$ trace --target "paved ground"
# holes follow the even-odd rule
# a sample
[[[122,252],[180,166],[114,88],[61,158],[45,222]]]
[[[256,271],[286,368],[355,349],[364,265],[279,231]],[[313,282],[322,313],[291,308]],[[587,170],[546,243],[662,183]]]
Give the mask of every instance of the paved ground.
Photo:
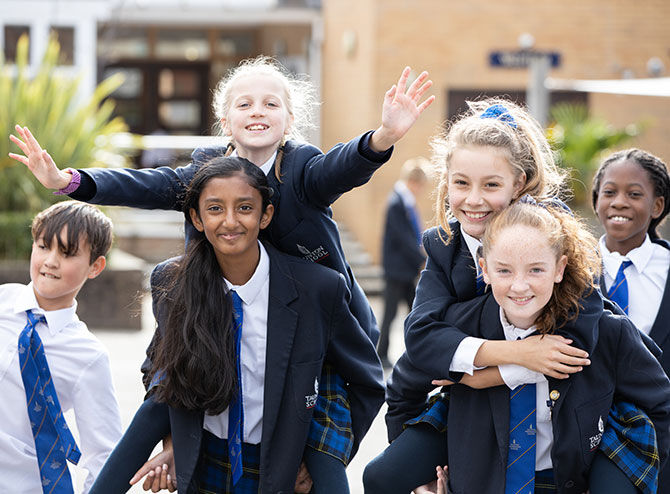
[[[120,403],[123,425],[127,426],[143,397],[143,389],[140,379],[139,367],[144,358],[144,352],[153,333],[154,324],[151,314],[150,303],[143,310],[142,331],[106,330],[91,329],[107,347],[110,353],[113,376],[118,398]],[[358,453],[348,468],[351,494],[363,494],[362,481],[361,481],[363,470],[368,461],[373,458],[387,446],[386,431],[383,418],[384,407],[380,412],[368,434],[365,438]],[[397,358],[403,351],[402,322],[406,311],[399,310],[399,314],[394,323],[389,353],[391,357]],[[371,304],[379,320],[382,312],[382,301],[378,298],[371,298]],[[130,492],[136,494],[145,491],[135,486]],[[80,486],[83,481],[81,474],[74,477]]]

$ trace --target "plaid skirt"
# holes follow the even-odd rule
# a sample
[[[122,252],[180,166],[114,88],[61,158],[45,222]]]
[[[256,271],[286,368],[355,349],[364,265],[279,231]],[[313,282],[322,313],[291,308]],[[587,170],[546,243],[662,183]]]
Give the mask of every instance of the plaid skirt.
[[[351,418],[351,411],[345,382],[334,370],[330,365],[324,364],[322,371],[319,391],[308,433],[307,446],[334,457],[342,462],[346,466],[350,459],[354,441]]]
[[[547,469],[549,470],[536,471],[535,478],[535,485],[534,494],[549,494],[556,493],[557,489],[554,480],[553,469]]]
[[[418,416],[405,422],[403,425],[403,429],[421,423],[427,423],[436,429],[440,432],[446,432],[449,406],[449,400],[450,396],[448,392],[441,392],[432,395],[429,399],[428,405],[424,411]]]
[[[195,471],[195,479],[197,483],[199,494],[260,494],[260,444],[242,443],[243,473],[237,484],[232,486],[232,476],[228,453],[227,440],[219,438],[208,431],[203,430],[203,435],[201,451]]]
[[[604,431],[599,449],[618,466],[636,487],[644,494],[652,494],[657,492],[659,468],[659,459],[655,428],[648,416],[636,406],[627,402],[614,402],[609,412],[607,424]]]

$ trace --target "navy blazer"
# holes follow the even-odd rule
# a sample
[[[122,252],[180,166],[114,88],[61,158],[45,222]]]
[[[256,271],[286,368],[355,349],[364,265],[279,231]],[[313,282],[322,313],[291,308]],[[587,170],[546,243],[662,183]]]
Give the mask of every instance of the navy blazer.
[[[426,257],[417,243],[415,230],[408,210],[400,194],[394,190],[389,197],[386,210],[382,252],[382,260],[385,278],[407,282],[414,282]]]
[[[439,229],[434,227],[423,233],[423,244],[427,254],[427,262],[418,282],[412,310],[405,320],[405,333],[406,353],[413,366],[430,375],[435,379],[448,378],[459,381],[463,374],[449,371],[449,367],[459,344],[468,335],[460,328],[446,321],[445,316],[448,307],[454,303],[470,300],[476,298],[476,268],[472,257],[460,230],[460,225],[455,219],[450,222],[452,238],[449,244],[445,245],[439,237]],[[593,290],[584,295],[578,318],[573,326],[571,338],[574,346],[585,350],[596,337],[593,321],[598,320],[604,308],[616,313],[622,313],[609,299],[604,302],[600,290]]]
[[[282,252],[322,264],[339,272],[344,276],[351,295],[350,309],[375,345],[380,334],[372,310],[363,291],[356,281],[345,257],[336,223],[332,218],[331,204],[342,194],[367,182],[378,168],[391,157],[392,148],[383,153],[375,153],[368,146],[371,131],[346,143],[338,144],[326,153],[311,145],[289,140],[285,145],[281,168],[281,183],[275,176],[274,165],[267,178],[273,191],[272,201],[275,210],[272,222],[262,235]],[[148,209],[181,210],[183,193],[199,168],[213,158],[225,154],[225,148],[197,148],[192,154],[192,161],[189,165],[177,168],[163,167],[152,169],[81,169],[82,179],[81,186],[70,197],[95,204],[127,206]],[[187,242],[192,233],[192,226],[186,223]]]
[[[324,362],[331,363],[347,384],[354,436],[354,453],[384,401],[383,371],[374,346],[347,307],[349,293],[343,277],[331,269],[284,254],[264,243],[270,259],[270,274],[265,381],[260,466],[260,484],[262,493],[293,493],[296,476],[304,451],[313,409],[307,407],[306,398],[314,393],[316,379],[320,377]],[[170,421],[178,483],[180,492],[197,493],[193,476],[201,448],[204,412],[170,408]],[[158,326],[152,346],[160,335],[160,329],[165,323],[170,305],[155,296],[154,305]],[[161,285],[163,262],[152,275],[152,293],[160,293],[155,288]]]
[[[564,493],[582,493],[588,489],[588,472],[597,447],[590,444],[600,441],[598,423],[606,420],[613,401],[622,400],[637,404],[648,414],[656,429],[661,466],[666,459],[670,445],[670,382],[654,355],[646,348],[640,333],[627,318],[605,310],[592,321],[594,338],[586,349],[590,353],[591,365],[563,380],[548,378],[550,390],[557,390],[560,394],[553,407],[552,424],[554,437],[551,454],[558,491]],[[449,482],[451,491],[456,494],[472,493],[483,494],[503,493],[509,437],[509,388],[505,386],[476,390],[460,384],[449,386],[450,396],[448,423]],[[445,315],[446,322],[468,331],[469,335],[487,339],[504,339],[499,313],[499,306],[490,294],[471,301],[452,305]],[[402,402],[389,401],[389,414],[396,414],[395,405],[418,397],[420,403],[425,404],[425,393],[433,387],[429,379],[421,383],[404,379],[419,374],[410,372],[398,374],[395,370],[387,388],[392,396],[405,396]],[[411,367],[412,363],[404,358],[397,369]],[[564,334],[572,335],[573,326],[567,325]]]

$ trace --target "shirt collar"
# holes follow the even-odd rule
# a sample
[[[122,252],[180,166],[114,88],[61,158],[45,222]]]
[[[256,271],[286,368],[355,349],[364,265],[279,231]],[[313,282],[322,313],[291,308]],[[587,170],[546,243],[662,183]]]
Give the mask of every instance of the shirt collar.
[[[394,190],[399,194],[402,200],[406,207],[410,208],[415,207],[416,203],[416,199],[410,190],[407,186],[405,182],[401,181],[397,181],[394,186]]]
[[[501,324],[507,340],[513,340],[522,339],[534,333],[537,329],[535,325],[534,325],[527,329],[518,328],[510,323],[509,323],[507,319],[501,306],[499,312]]]
[[[57,334],[69,325],[79,321],[77,314],[76,315],[77,303],[75,299],[73,305],[67,308],[51,311],[46,311],[40,307],[35,296],[32,282],[23,288],[16,299],[14,306],[15,314],[23,313],[28,310],[32,310],[37,314],[41,314],[45,316],[50,334],[53,336]]]
[[[478,273],[480,272],[480,268],[477,259],[477,255],[479,248],[483,245],[480,241],[474,237],[466,233],[461,224],[460,228],[461,234],[465,241],[469,251],[475,263],[476,268]]]
[[[266,176],[270,173],[272,166],[276,160],[277,152],[276,150],[271,157],[262,165],[260,167]],[[236,149],[228,156],[235,157],[239,156]]]
[[[599,239],[599,244],[604,267],[606,271],[612,278],[616,278],[616,275],[622,262],[629,259],[635,267],[638,273],[642,273],[652,258],[654,251],[654,245],[651,241],[649,235],[647,234],[642,244],[638,247],[630,251],[624,256],[617,252],[610,252],[607,248],[605,242],[605,234]]]
[[[246,305],[250,305],[260,293],[265,283],[269,278],[269,267],[270,269],[269,257],[266,250],[260,241],[258,242],[260,253],[259,262],[251,278],[243,285],[234,285],[224,278],[224,280],[229,290],[234,290]]]

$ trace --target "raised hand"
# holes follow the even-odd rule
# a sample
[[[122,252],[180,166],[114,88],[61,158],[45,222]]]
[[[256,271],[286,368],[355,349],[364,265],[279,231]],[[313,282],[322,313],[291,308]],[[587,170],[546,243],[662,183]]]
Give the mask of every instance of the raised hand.
[[[45,187],[51,189],[62,189],[68,186],[73,175],[59,169],[51,157],[46,150],[42,149],[38,142],[27,127],[22,127],[16,124],[15,129],[19,136],[10,135],[9,138],[13,142],[23,151],[24,155],[9,153],[10,157],[26,165],[41,184]]]
[[[421,102],[423,96],[432,85],[432,81],[428,79],[427,71],[422,72],[411,85],[407,86],[408,79],[411,71],[410,67],[405,67],[401,74],[397,84],[393,85],[385,94],[382,111],[382,124],[373,134],[370,140],[370,145],[374,151],[380,152],[389,148],[404,136],[416,121],[421,113],[435,100],[435,96],[431,95]]]

